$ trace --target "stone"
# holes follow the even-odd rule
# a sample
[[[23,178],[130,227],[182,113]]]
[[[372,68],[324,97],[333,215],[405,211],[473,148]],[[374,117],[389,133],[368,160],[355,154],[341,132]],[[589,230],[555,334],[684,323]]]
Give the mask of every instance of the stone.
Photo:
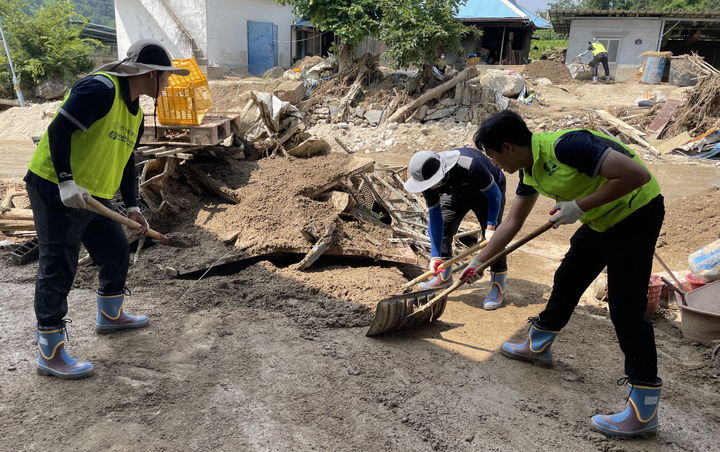
[[[61,79],[48,79],[36,87],[34,91],[35,96],[41,98],[48,100],[63,98],[70,86],[70,84]]]
[[[439,104],[445,107],[449,107],[457,105],[457,103],[455,99],[453,98],[444,98],[439,101]]]
[[[338,111],[338,107],[336,106],[332,106],[332,104],[329,108],[329,112],[330,116],[334,117],[336,116]]]
[[[282,67],[278,66],[276,66],[269,69],[263,73],[263,78],[278,78],[282,77],[285,71]]]
[[[462,107],[457,110],[455,114],[455,118],[456,122],[468,122],[471,120],[470,113],[470,109],[467,107]]]
[[[424,119],[427,113],[428,109],[429,108],[425,105],[421,105],[415,112],[413,116],[413,118],[418,120],[420,121]]]
[[[294,105],[299,104],[305,96],[305,87],[303,83],[304,82],[287,80],[279,84],[273,92],[275,96],[282,100],[290,103]]]
[[[449,117],[452,113],[452,109],[448,108],[444,109],[442,109],[438,110],[431,114],[425,117],[425,120],[438,120]]]
[[[336,124],[337,127],[341,129],[349,129],[351,125],[346,122],[340,122]]]
[[[329,115],[330,113],[330,108],[325,106],[322,106],[315,108],[313,111],[314,114],[321,115]]]
[[[382,110],[370,110],[366,111],[364,116],[368,121],[371,124],[376,125],[379,123],[382,116],[383,112]]]
[[[388,124],[386,128],[388,130],[396,130],[398,127],[398,123],[393,122],[393,123]]]
[[[545,85],[552,85],[553,83],[550,79],[546,78],[539,78],[535,80],[535,83],[540,86]]]
[[[491,88],[507,97],[513,97],[518,95],[525,86],[524,78],[518,73],[507,71],[495,70],[491,70],[481,77],[480,82],[483,87]]]
[[[355,108],[355,115],[361,118],[364,118],[365,112],[366,110],[363,108],[359,106]]]

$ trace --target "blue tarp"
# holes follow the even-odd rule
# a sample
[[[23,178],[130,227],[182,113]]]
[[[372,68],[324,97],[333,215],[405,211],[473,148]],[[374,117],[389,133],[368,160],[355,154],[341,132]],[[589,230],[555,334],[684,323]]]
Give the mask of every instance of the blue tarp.
[[[516,3],[512,0],[468,0],[459,10],[455,18],[462,19],[477,19],[481,21],[483,19],[525,19],[531,21],[537,28],[552,28],[551,24],[531,13],[521,6]]]

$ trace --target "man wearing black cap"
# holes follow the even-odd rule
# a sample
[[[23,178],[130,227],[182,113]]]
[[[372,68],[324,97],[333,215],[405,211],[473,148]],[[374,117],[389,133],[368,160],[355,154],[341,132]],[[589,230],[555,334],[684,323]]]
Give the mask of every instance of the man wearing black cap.
[[[38,353],[36,366],[39,373],[67,379],[85,378],[93,373],[93,364],[72,358],[65,349],[67,299],[76,271],[80,244],[85,246],[98,270],[99,286],[96,302],[98,311],[95,327],[98,334],[146,326],[148,317],[124,314],[122,306],[127,289],[125,285],[129,262],[128,244],[120,225],[86,209],[86,197],[92,196],[107,206],[119,188],[129,217],[142,225],[137,232],[142,233],[147,229],[147,222],[137,206],[136,198],[134,149],[143,133],[143,114],[139,104],[139,95],[144,94],[156,99],[167,85],[170,72],[187,76],[188,70],[173,68],[169,54],[160,42],[148,38],[137,42],[128,49],[127,58],[102,66],[90,75],[81,79],[72,87],[42,138],[30,162],[25,180],[32,207],[39,242],[40,254],[35,293]]]
[[[404,184],[404,188],[409,192],[415,193],[422,192],[428,206],[429,224],[428,230],[431,246],[430,269],[436,273],[436,277],[429,281],[420,284],[420,288],[435,288],[452,284],[452,266],[439,270],[438,266],[452,256],[452,240],[465,216],[471,209],[480,223],[485,237],[489,238],[501,219],[505,201],[505,178],[502,172],[494,166],[489,158],[472,148],[461,148],[443,152],[419,151],[412,157],[408,166],[410,177]],[[504,301],[507,272],[507,264],[504,258],[491,265],[491,291],[483,302],[483,308],[487,310],[498,309]]]

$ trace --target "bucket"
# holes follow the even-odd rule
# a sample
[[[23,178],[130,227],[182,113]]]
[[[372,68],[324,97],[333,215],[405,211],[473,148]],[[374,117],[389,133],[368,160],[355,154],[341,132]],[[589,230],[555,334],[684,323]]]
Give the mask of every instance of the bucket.
[[[685,280],[687,284],[687,290],[694,290],[699,288],[707,284],[707,282],[699,279],[695,277],[696,276],[692,273],[688,273],[685,278]]]
[[[656,310],[661,296],[662,290],[665,285],[659,275],[652,274],[650,280],[648,288],[648,301],[645,316],[651,316]]]
[[[667,59],[663,57],[647,56],[646,59],[645,68],[641,80],[642,83],[651,84],[657,84],[661,83],[663,76]]]

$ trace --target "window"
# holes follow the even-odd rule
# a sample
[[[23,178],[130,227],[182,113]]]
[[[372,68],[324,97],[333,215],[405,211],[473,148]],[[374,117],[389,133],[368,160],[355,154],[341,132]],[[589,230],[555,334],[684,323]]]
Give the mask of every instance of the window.
[[[608,59],[609,63],[617,63],[618,61],[619,50],[621,39],[615,38],[599,38],[597,41],[605,47],[608,53]]]

